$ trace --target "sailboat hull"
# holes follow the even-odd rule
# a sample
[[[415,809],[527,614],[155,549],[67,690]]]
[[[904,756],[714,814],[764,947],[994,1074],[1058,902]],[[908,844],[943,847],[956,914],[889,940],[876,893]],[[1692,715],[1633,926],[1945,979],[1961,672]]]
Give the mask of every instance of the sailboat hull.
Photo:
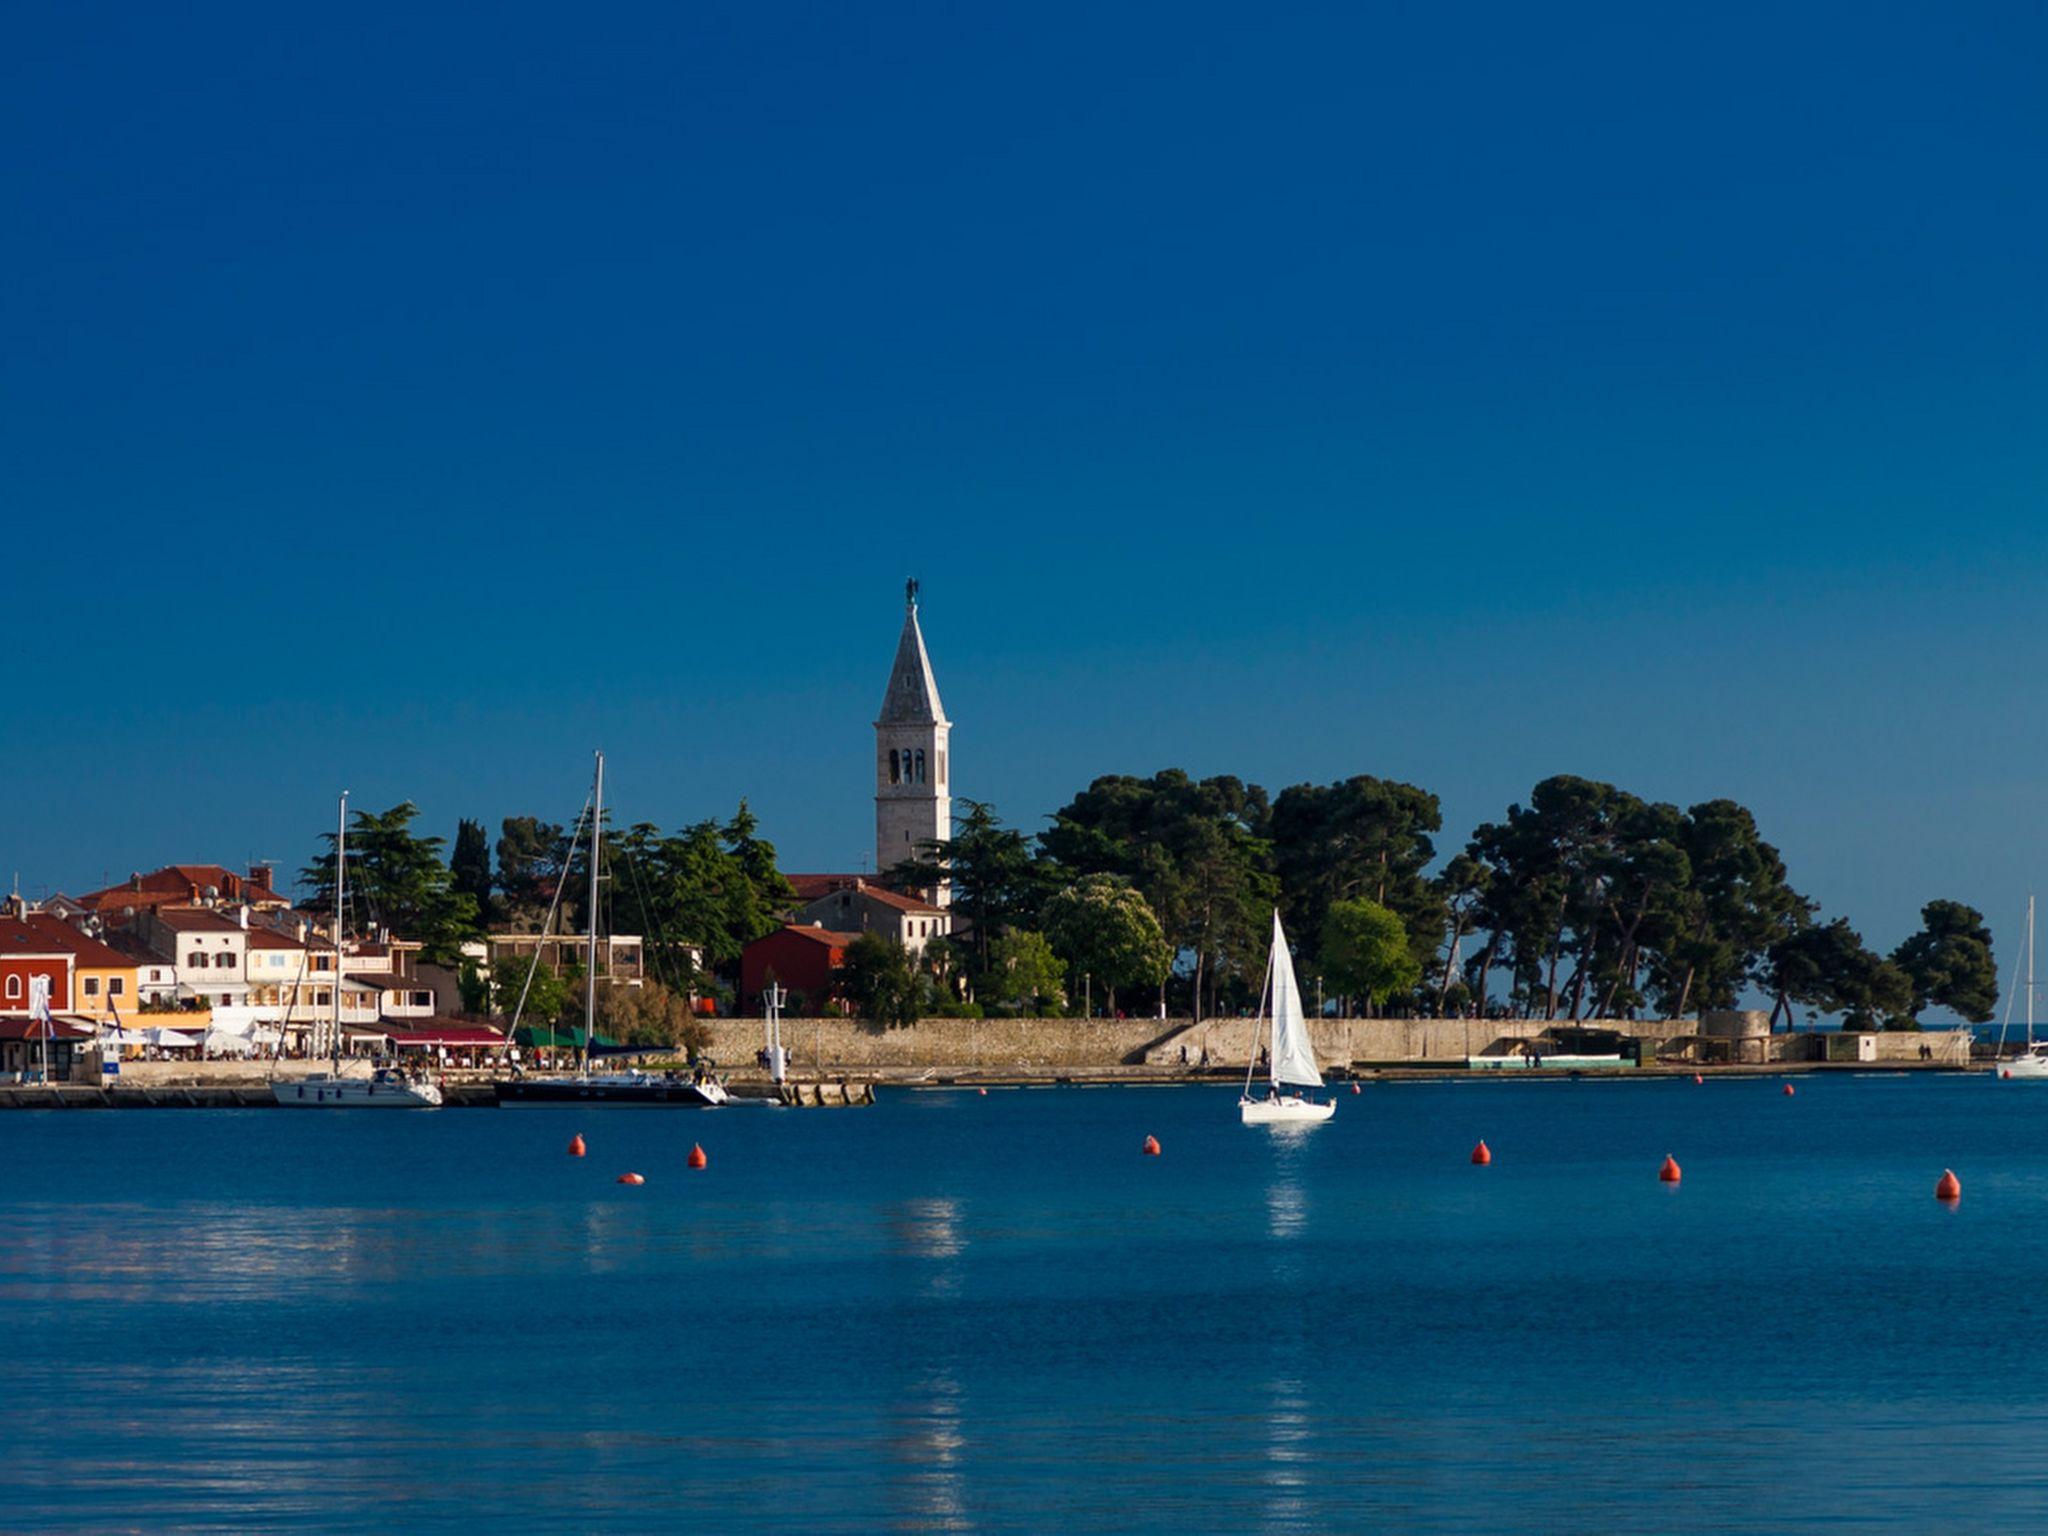
[[[2030,1052],[1997,1064],[1995,1070],[2002,1076],[2017,1080],[2026,1079],[2048,1079],[2048,1055]]]
[[[1291,1095],[1262,1099],[1245,1098],[1240,1101],[1241,1120],[1245,1125],[1266,1124],[1316,1123],[1332,1119],[1335,1109],[1335,1103],[1314,1103]]]
[[[568,1105],[610,1107],[673,1108],[715,1108],[729,1101],[722,1087],[715,1084],[698,1085],[687,1081],[623,1076],[618,1078],[500,1080],[493,1085],[499,1107],[543,1107]]]
[[[277,1081],[272,1084],[275,1101],[280,1107],[293,1108],[429,1109],[441,1106],[443,1099],[440,1089],[431,1083],[347,1078],[318,1077],[295,1082]]]

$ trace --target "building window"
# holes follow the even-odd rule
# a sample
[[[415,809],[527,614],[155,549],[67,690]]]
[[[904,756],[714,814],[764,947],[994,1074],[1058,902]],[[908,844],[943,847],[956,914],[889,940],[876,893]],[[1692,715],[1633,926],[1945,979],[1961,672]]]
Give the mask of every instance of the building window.
[[[124,995],[125,990],[123,978],[117,976],[108,978],[108,994],[110,998]]]
[[[915,755],[915,773],[916,781],[920,783],[925,782],[926,776],[925,749],[917,749]]]
[[[215,964],[217,968],[227,968],[232,966],[234,962],[231,954],[224,952],[215,957]]]
[[[83,994],[88,997],[97,997],[99,992],[99,978],[88,976],[83,979]]]
[[[22,995],[22,978],[18,975],[9,975],[6,984],[6,995],[8,999],[13,1000],[19,999]]]
[[[207,958],[203,953],[194,952],[188,955],[188,966],[192,968],[204,968],[207,964]]]
[[[888,766],[889,780],[892,784],[900,782],[900,764],[898,751],[892,748],[888,754]]]

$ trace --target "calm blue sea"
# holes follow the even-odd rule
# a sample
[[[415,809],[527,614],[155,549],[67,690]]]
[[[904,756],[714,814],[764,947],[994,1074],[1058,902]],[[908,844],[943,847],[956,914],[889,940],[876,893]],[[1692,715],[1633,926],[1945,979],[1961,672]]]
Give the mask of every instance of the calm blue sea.
[[[0,1113],[0,1378],[9,1434],[0,1455],[0,1528],[633,1531],[1569,1531],[2022,1530],[2048,1525],[2048,1351],[2038,1304],[2048,1262],[2048,1086],[1959,1077],[1806,1077],[1788,1099],[1777,1080],[1393,1083],[1342,1096],[1336,1121],[1293,1138],[1237,1125],[1233,1091],[1207,1088],[892,1092],[873,1110],[813,1112]],[[1958,1209],[1931,1198],[1945,1165],[1965,1181]],[[1666,1151],[1685,1168],[1676,1189],[1655,1178]],[[707,1172],[684,1169],[693,1139],[711,1155]],[[1466,1161],[1482,1135],[1495,1163]]]

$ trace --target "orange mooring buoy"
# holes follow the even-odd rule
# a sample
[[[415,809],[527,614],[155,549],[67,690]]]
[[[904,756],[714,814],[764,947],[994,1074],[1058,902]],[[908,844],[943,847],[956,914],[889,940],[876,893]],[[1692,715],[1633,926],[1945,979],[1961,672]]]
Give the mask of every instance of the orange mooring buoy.
[[[987,1096],[988,1090],[984,1087],[982,1087],[977,1090],[979,1096]]]
[[[1142,1154],[1150,1156],[1160,1156],[1162,1150],[1161,1145],[1156,1136],[1147,1135],[1142,1145]]]
[[[1959,1201],[1961,1194],[1960,1182],[1953,1172],[1945,1169],[1936,1187],[1935,1194],[1938,1200],[1951,1203]]]
[[[708,1167],[708,1157],[700,1144],[694,1144],[687,1158],[687,1166],[694,1170],[700,1170]]]
[[[567,1155],[574,1157],[582,1157],[586,1155],[586,1147],[584,1139],[579,1133],[573,1137],[567,1148]]]
[[[1492,1155],[1486,1143],[1482,1138],[1470,1154],[1470,1162],[1474,1165],[1489,1165],[1492,1159]]]
[[[1660,1180],[1667,1183],[1676,1183],[1681,1180],[1682,1172],[1674,1157],[1668,1154],[1659,1171]]]
[[[1703,1074],[1695,1073],[1692,1078],[1694,1085],[1703,1085],[1704,1081]]]
[[[628,1172],[618,1176],[616,1183],[623,1185],[639,1186],[645,1183],[644,1176],[636,1172]]]
[[[1783,1085],[1782,1092],[1784,1096],[1793,1096],[1796,1091],[1794,1084],[1788,1082]]]

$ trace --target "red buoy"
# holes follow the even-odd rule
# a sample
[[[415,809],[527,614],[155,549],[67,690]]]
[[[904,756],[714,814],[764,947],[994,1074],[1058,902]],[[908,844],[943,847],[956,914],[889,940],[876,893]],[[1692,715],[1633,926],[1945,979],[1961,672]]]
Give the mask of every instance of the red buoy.
[[[1959,1202],[1961,1194],[1960,1182],[1952,1170],[1945,1170],[1937,1184],[1935,1194],[1938,1200],[1951,1203]]]
[[[1703,1074],[1695,1073],[1692,1078],[1694,1085],[1703,1085],[1704,1081]]]
[[[1667,1155],[1660,1169],[1659,1176],[1660,1180],[1667,1183],[1677,1183],[1681,1180],[1682,1172],[1674,1157]]]
[[[1161,1145],[1156,1136],[1148,1135],[1142,1145],[1142,1154],[1150,1156],[1161,1156]]]
[[[984,1087],[978,1088],[978,1096],[987,1096],[988,1090]]]
[[[1783,1085],[1782,1092],[1784,1096],[1793,1096],[1796,1091],[1794,1085],[1789,1082]]]
[[[1350,1091],[1354,1094],[1360,1094],[1362,1090],[1358,1083],[1354,1082],[1350,1085]]]
[[[639,1186],[645,1183],[644,1176],[636,1172],[628,1172],[618,1176],[616,1182],[621,1185]]]
[[[567,1155],[574,1157],[582,1157],[586,1155],[586,1147],[584,1138],[578,1133],[572,1139],[567,1148]]]
[[[2001,1073],[2002,1078],[2006,1080],[2011,1080],[2011,1073],[2009,1069],[2004,1069]]]
[[[708,1157],[700,1144],[694,1144],[687,1158],[687,1166],[694,1170],[700,1170],[708,1167]]]
[[[1490,1164],[1493,1155],[1483,1138],[1475,1147],[1470,1154],[1470,1162],[1474,1165],[1484,1166]]]

